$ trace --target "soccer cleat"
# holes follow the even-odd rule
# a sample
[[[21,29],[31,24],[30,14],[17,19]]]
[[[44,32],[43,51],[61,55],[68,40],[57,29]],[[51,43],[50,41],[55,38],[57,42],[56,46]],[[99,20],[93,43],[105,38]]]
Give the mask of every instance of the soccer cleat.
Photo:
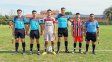
[[[56,54],[59,54],[59,51],[57,51]]]
[[[73,54],[76,52],[72,51]]]
[[[37,51],[37,55],[40,55],[40,51]]]
[[[85,51],[84,54],[87,54],[87,51]]]
[[[53,51],[52,54],[55,55],[57,54]]]
[[[72,51],[73,54],[77,52],[73,51]]]
[[[23,50],[22,55],[26,55],[26,54]]]
[[[69,51],[67,50],[65,50],[65,53],[69,53]]]
[[[92,52],[92,54],[96,55],[95,52]]]
[[[30,51],[30,55],[34,54],[32,53],[34,52]]]
[[[48,52],[43,52],[42,55],[46,55],[47,53]]]
[[[79,49],[79,53],[82,53],[81,50],[82,49]]]

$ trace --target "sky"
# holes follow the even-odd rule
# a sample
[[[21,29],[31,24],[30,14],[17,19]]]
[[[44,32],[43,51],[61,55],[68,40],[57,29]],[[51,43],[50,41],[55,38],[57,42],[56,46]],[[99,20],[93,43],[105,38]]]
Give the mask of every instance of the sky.
[[[102,15],[104,10],[109,7],[112,6],[112,0],[2,0],[0,3],[0,14],[8,14],[12,11],[11,10],[17,11],[16,10],[20,8],[21,9],[24,11],[24,14],[30,14],[32,10],[37,10],[37,12],[40,12],[41,10],[54,9],[60,10],[61,7],[65,7],[66,9],[66,11],[72,11],[74,13],[78,12],[82,14],[89,15],[87,14],[93,13],[98,15]]]

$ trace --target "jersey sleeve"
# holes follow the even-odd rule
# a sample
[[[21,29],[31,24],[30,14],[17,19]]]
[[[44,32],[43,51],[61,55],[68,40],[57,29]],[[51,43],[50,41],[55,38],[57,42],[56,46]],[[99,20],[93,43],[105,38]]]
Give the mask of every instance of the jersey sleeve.
[[[69,16],[67,16],[67,20],[69,21],[71,17]]]
[[[53,18],[53,23],[57,23],[57,22],[55,18]]]
[[[44,24],[44,19],[39,19],[39,24]]]
[[[87,28],[88,21],[87,23],[87,20],[84,24],[84,27]]]
[[[18,16],[15,16],[12,21],[14,24],[15,22],[15,21],[17,17]]]
[[[60,15],[61,14],[59,14],[55,17],[55,18],[57,21]]]
[[[74,26],[74,22],[71,22],[71,26],[73,27]]]
[[[99,24],[96,20],[96,28],[99,28]]]
[[[24,22],[25,24],[29,23],[29,20],[25,17],[23,17]]]

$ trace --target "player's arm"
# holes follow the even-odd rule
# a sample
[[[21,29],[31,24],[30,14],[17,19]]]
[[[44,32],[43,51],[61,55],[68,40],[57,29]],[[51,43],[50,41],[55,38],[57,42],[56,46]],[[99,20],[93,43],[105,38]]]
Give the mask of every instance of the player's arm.
[[[29,32],[30,27],[29,29],[29,24],[25,24],[25,32],[27,36]]]
[[[86,29],[84,25],[84,21],[82,21],[82,32],[84,37],[85,35],[85,29]]]
[[[83,29],[84,31],[84,36],[86,36],[87,27],[86,29],[87,25],[87,23],[85,21]]]
[[[29,20],[26,19],[26,17],[24,18],[25,28],[25,34],[28,35],[29,31]]]
[[[45,19],[39,21],[39,22],[41,30],[40,29],[40,34],[43,35],[44,33],[44,29],[45,23],[44,25],[44,20]]]
[[[71,26],[71,35],[74,36],[73,30],[73,26]]]
[[[97,31],[97,36],[99,36],[99,25],[97,21],[96,25]]]
[[[40,24],[40,29],[41,27],[40,32],[40,34],[43,35],[44,31],[44,24]]]
[[[56,23],[54,23],[54,35],[56,39]]]
[[[97,29],[97,36],[99,36],[99,26]]]
[[[97,35],[97,39],[99,39],[99,25],[97,21],[96,26],[97,30],[96,35]],[[99,43],[99,42],[98,41],[98,43]]]

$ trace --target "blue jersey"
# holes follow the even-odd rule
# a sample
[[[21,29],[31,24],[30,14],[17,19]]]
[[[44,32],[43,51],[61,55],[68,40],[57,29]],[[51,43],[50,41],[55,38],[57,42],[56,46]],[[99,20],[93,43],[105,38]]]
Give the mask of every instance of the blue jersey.
[[[14,24],[14,27],[17,29],[24,29],[25,28],[25,24],[27,21],[27,20],[23,15],[20,19],[18,16],[15,16],[13,20]]]
[[[61,14],[59,14],[56,18],[58,22],[58,28],[67,28],[68,27],[68,23],[69,17],[65,15]]]
[[[92,21],[87,21],[85,24],[85,25],[87,32],[97,32],[97,28],[99,28],[99,25],[97,21],[91,22]]]
[[[39,27],[40,21],[39,19],[35,19],[31,18],[30,20],[29,18],[30,30],[39,30],[39,29],[40,25]]]

